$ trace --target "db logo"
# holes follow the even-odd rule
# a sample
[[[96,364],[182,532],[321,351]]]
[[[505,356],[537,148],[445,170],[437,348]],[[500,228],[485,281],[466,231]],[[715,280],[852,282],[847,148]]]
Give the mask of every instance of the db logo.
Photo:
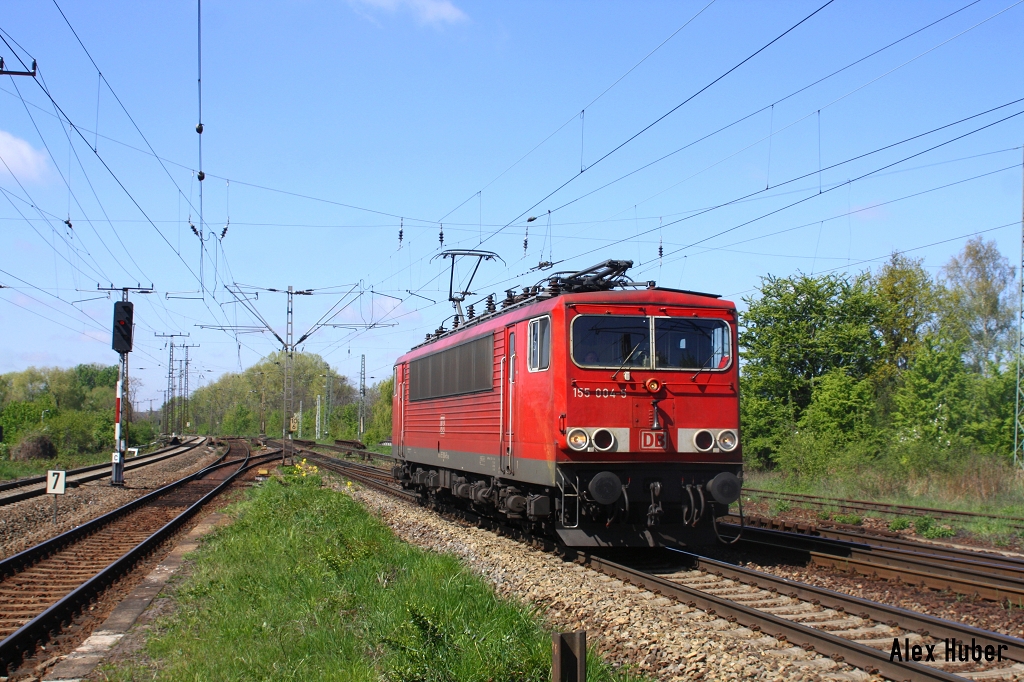
[[[440,415],[439,432],[440,435],[445,435],[446,427],[446,419],[445,415]]]
[[[652,450],[663,450],[667,448],[666,434],[662,431],[654,431],[644,430],[640,432],[640,445],[641,449]]]

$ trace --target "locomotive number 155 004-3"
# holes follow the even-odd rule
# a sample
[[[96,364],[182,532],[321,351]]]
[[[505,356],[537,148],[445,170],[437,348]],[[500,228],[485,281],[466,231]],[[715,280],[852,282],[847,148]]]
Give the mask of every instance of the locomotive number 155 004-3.
[[[619,390],[606,388],[586,388],[573,386],[573,397],[578,398],[614,398],[618,397],[627,398],[627,392],[624,388]]]

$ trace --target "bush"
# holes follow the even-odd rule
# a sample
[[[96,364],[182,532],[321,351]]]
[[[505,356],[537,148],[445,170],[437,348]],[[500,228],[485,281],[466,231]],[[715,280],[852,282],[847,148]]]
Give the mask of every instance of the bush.
[[[888,524],[888,529],[892,531],[896,531],[908,529],[911,525],[910,520],[902,517],[894,519]]]
[[[860,525],[863,520],[861,516],[854,514],[837,514],[832,517],[833,521],[844,524],[853,525]]]
[[[19,444],[15,447],[11,458],[16,461],[26,461],[44,459],[55,459],[58,453],[56,448],[50,438],[46,434],[31,433],[24,436]]]
[[[52,418],[48,419],[45,426],[47,432],[53,440],[60,454],[64,456],[74,456],[80,454],[99,451],[105,444],[104,440],[113,445],[113,429],[106,433],[106,439],[101,440],[99,426],[101,422],[98,415],[79,411],[62,411]]]

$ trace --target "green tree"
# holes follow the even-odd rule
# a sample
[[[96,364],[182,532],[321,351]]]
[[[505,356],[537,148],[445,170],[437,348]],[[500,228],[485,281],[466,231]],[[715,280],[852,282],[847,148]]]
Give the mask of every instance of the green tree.
[[[1015,272],[1005,257],[1001,255],[994,241],[986,241],[979,236],[968,241],[961,253],[951,259],[943,268],[942,275],[948,290],[944,324],[945,332],[963,343],[965,358],[974,371],[989,374],[1011,355],[1016,309],[1014,293]]]
[[[939,309],[940,293],[936,284],[922,266],[923,259],[915,260],[894,252],[888,261],[873,278],[873,288],[879,299],[877,315],[875,322],[881,342],[881,367],[889,379],[901,371],[908,369],[913,361],[925,335],[933,328]]]
[[[764,464],[780,449],[811,402],[815,381],[830,372],[838,369],[858,381],[870,374],[880,355],[880,341],[873,327],[881,305],[866,274],[853,278],[837,275],[812,276],[798,275],[790,278],[764,277],[759,296],[745,299],[749,309],[741,317],[740,343],[743,366],[741,382],[741,418],[744,436],[744,452]]]
[[[117,366],[80,365],[71,369],[30,367],[25,370],[0,376],[0,386],[4,387],[0,412],[0,423],[4,428],[4,442],[12,446],[31,434],[44,433],[52,439],[62,457],[106,450],[113,439],[114,384],[117,377]]]
[[[31,402],[47,392],[46,376],[44,372],[34,367],[30,367],[23,371],[9,374],[11,388],[10,399],[25,402]]]
[[[223,434],[237,433],[256,434],[260,427],[260,411],[264,410],[267,435],[277,436],[281,435],[284,368],[286,361],[285,353],[277,352],[239,373],[227,373],[193,392],[189,400],[190,417],[195,425],[194,430],[200,433]],[[320,394],[322,406],[330,392],[333,409],[353,401],[355,391],[346,377],[340,376],[318,355],[307,353],[295,353],[292,359],[294,394],[293,410],[297,416],[300,400],[303,404],[303,437],[311,437],[315,431],[315,412],[316,396]],[[331,416],[337,422],[339,416],[322,414],[322,424]],[[340,433],[332,424],[332,433]],[[244,407],[244,412],[238,412],[239,405]]]
[[[962,430],[972,419],[972,397],[975,391],[975,380],[964,361],[962,346],[956,342],[945,342],[929,336],[923,343],[914,366],[904,374],[902,384],[894,396],[895,410],[893,424],[898,438],[902,443],[914,442],[926,445],[933,451],[946,449],[964,444]]]
[[[369,424],[364,435],[366,442],[375,443],[390,439],[392,434],[392,416],[394,385],[394,378],[391,377],[373,386],[376,397],[372,404]]]
[[[866,455],[872,456],[877,453],[876,405],[874,385],[871,379],[854,379],[841,369],[835,369],[819,377],[815,383],[811,402],[803,413],[794,431],[774,454],[774,460],[782,470],[806,476],[824,475],[849,466],[853,461]]]

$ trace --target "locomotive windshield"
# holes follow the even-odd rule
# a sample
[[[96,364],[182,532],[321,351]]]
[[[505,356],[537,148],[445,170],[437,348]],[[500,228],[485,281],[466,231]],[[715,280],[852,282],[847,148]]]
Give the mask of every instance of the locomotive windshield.
[[[572,325],[572,353],[576,364],[582,367],[628,368],[633,367],[650,368],[650,318],[642,316],[580,315],[574,319]]]
[[[723,320],[692,318],[660,318],[654,318],[655,340],[655,366],[661,369],[717,369],[727,367],[731,358],[729,328]]]
[[[729,365],[731,358],[731,338],[729,326],[723,320],[704,318],[679,318],[635,316],[579,315],[572,321],[572,358],[579,367],[605,368],[690,369],[723,369]],[[652,330],[654,339],[654,352],[652,358],[651,347]]]

